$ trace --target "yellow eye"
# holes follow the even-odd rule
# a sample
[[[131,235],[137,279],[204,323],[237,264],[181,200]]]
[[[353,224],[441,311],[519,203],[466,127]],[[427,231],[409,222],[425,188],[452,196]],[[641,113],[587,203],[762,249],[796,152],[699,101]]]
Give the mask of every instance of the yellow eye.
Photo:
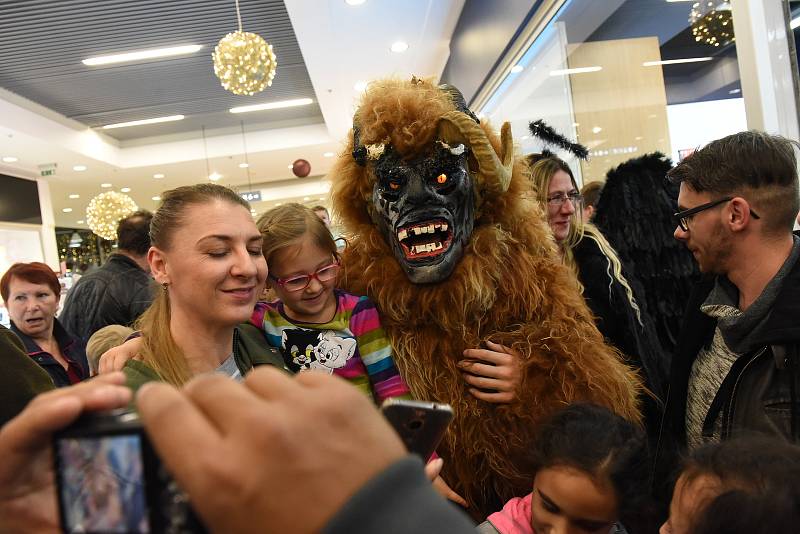
[[[448,178],[446,174],[442,173],[437,178],[438,185],[439,184],[444,184],[447,182]]]

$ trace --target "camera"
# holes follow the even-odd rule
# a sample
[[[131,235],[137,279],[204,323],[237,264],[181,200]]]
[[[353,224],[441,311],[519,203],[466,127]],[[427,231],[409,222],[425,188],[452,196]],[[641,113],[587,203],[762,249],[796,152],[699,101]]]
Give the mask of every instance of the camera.
[[[53,449],[59,509],[62,531],[70,533],[162,533],[177,534],[202,533],[207,532],[192,509],[186,495],[162,465],[148,439],[135,412],[124,410],[83,414],[75,423],[55,435],[53,439]]]

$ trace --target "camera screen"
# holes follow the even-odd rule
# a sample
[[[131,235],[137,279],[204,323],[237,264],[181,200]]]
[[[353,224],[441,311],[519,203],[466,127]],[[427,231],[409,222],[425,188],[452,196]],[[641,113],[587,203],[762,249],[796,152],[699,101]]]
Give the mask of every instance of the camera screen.
[[[96,532],[126,532],[147,533],[151,532],[146,498],[141,438],[139,434],[125,434],[94,437],[71,437],[58,440],[57,446],[60,468],[62,513],[65,521],[64,530],[71,533]]]

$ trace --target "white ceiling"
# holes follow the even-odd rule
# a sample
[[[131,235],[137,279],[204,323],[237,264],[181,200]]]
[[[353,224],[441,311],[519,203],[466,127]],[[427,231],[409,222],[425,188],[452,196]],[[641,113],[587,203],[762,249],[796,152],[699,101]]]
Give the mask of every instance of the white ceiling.
[[[242,115],[251,176],[237,165],[244,161],[243,138],[239,127],[206,125],[206,149],[199,131],[119,141],[4,89],[0,89],[0,156],[18,157],[15,163],[0,163],[0,173],[37,179],[40,165],[57,163],[56,175],[45,179],[49,185],[56,225],[76,228],[90,199],[101,192],[131,187],[130,195],[143,208],[154,209],[157,203],[150,199],[165,189],[207,180],[206,150],[208,155],[208,169],[224,175],[220,183],[247,189],[273,190],[288,196],[253,205],[259,212],[282,200],[319,200],[320,184],[335,158],[323,155],[327,152],[341,152],[357,98],[355,83],[392,75],[406,77],[413,75],[439,77],[449,55],[449,41],[465,0],[368,0],[360,6],[350,6],[343,0],[285,0],[286,7],[325,123],[300,124],[290,121],[278,128],[267,111]],[[298,157],[309,160],[315,179],[297,180],[288,167]],[[392,53],[388,47],[396,40],[408,41],[409,49],[403,54]],[[270,88],[252,98],[253,103],[270,101]],[[298,185],[308,186],[308,196],[301,189],[285,186],[295,179]],[[87,171],[75,172],[74,165],[86,165]],[[220,38],[231,29],[220,26]],[[112,183],[112,189],[101,188],[100,183]],[[165,179],[153,179],[155,173],[165,174]],[[79,199],[68,199],[69,194],[79,194]],[[63,213],[63,208],[73,208],[71,213]]]

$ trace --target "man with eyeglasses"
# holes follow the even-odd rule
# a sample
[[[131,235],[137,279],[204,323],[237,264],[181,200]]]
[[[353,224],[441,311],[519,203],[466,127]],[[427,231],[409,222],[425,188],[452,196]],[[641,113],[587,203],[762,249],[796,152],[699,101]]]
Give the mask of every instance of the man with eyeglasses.
[[[687,447],[691,450],[705,443],[758,432],[800,442],[800,240],[791,230],[800,204],[794,142],[778,136],[752,131],[739,133],[712,142],[670,170],[667,177],[680,185],[674,235],[692,252],[704,276],[689,301],[678,346],[671,365],[669,393],[656,457],[660,467],[674,466],[675,453]]]

